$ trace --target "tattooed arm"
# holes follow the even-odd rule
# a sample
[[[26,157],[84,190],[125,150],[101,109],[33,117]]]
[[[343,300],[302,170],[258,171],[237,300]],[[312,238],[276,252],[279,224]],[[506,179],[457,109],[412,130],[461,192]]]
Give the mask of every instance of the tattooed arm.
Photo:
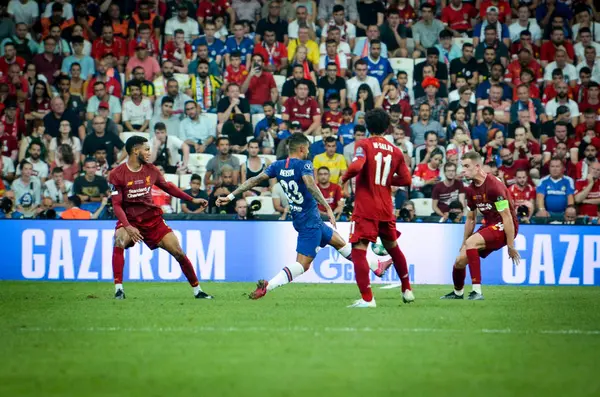
[[[302,178],[308,190],[318,203],[324,207],[328,215],[329,220],[335,229],[336,225],[335,216],[331,208],[325,199],[322,193],[319,188],[315,185],[314,177],[310,175],[303,175]]]
[[[227,204],[235,199],[235,197],[251,189],[259,184],[265,180],[271,179],[264,171],[258,175],[247,180],[241,185],[232,193],[226,197],[219,197],[216,202],[216,205],[219,206],[227,205]]]

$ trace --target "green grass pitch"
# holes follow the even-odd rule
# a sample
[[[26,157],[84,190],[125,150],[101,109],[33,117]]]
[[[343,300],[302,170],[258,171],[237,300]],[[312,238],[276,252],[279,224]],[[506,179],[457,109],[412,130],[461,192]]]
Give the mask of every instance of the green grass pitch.
[[[254,287],[247,283],[203,283],[204,289],[217,297],[214,301],[195,301],[186,283],[126,283],[127,301],[112,300],[113,286],[108,283],[66,283],[0,282],[0,396],[83,396],[164,396],[303,396],[479,396],[600,396],[600,289],[592,287],[484,287],[485,301],[439,301],[439,296],[451,290],[446,286],[415,286],[416,303],[402,306],[398,289],[382,290],[374,286],[378,308],[357,310],[344,307],[359,296],[355,285],[315,285],[293,284],[274,291],[261,301],[251,301],[244,295]]]

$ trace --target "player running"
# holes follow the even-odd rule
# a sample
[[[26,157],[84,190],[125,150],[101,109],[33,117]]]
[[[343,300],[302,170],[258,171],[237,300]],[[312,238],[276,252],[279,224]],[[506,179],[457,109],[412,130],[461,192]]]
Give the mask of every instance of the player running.
[[[480,258],[485,258],[493,252],[507,246],[509,256],[515,265],[519,265],[520,255],[514,247],[514,239],[518,232],[518,223],[512,199],[507,187],[496,177],[487,173],[482,170],[482,158],[478,153],[472,151],[463,155],[462,160],[463,177],[473,182],[466,189],[467,205],[469,209],[465,226],[463,243],[459,255],[455,261],[452,273],[454,285],[454,290],[440,299],[463,299],[466,268],[468,263],[472,280],[472,292],[468,295],[469,300],[484,300],[481,288],[481,277]],[[477,209],[482,213],[486,224],[473,234],[476,223]]]
[[[202,291],[192,264],[183,251],[177,238],[162,217],[162,210],[153,204],[151,191],[154,184],[172,196],[206,207],[208,203],[203,199],[195,199],[182,191],[171,183],[166,181],[157,168],[148,162],[150,158],[150,148],[145,137],[133,136],[126,141],[126,150],[129,156],[127,162],[120,165],[110,172],[108,179],[112,189],[111,193],[114,213],[118,220],[115,233],[112,262],[114,278],[116,299],[125,299],[125,295],[122,282],[124,265],[124,250],[142,240],[152,251],[158,247],[165,249],[178,261],[185,276],[192,287],[195,298],[200,299],[212,299],[213,297]]]
[[[294,228],[298,233],[296,262],[285,267],[274,277],[270,281],[258,280],[257,289],[248,296],[252,299],[260,299],[268,292],[276,288],[291,282],[309,269],[317,252],[318,247],[332,246],[344,257],[350,260],[351,248],[336,231],[324,224],[318,211],[317,202],[325,207],[329,220],[335,229],[335,217],[332,210],[315,183],[312,163],[308,161],[310,141],[301,133],[297,133],[288,138],[289,156],[286,160],[280,160],[273,163],[262,173],[248,180],[226,197],[217,198],[216,206],[222,206],[227,204],[244,192],[263,182],[275,177],[283,189],[289,201],[289,208],[292,215]]]
[[[342,177],[342,184],[357,175],[354,211],[352,217],[350,240],[352,244],[352,260],[354,264],[356,281],[362,297],[349,307],[365,308],[377,306],[371,290],[369,273],[370,269],[366,256],[369,242],[376,242],[378,235],[391,258],[402,283],[402,296],[405,303],[413,302],[415,298],[410,285],[407,262],[396,241],[401,235],[396,229],[396,221],[391,196],[391,186],[411,186],[411,175],[404,161],[403,153],[383,137],[390,124],[389,115],[382,109],[377,108],[366,113],[365,118],[366,126],[372,137],[360,141],[356,145],[354,158],[346,173]]]

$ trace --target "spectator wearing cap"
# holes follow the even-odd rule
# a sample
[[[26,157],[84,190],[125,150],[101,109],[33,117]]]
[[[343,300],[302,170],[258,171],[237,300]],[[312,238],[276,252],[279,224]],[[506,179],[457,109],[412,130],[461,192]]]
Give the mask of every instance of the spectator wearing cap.
[[[79,136],[85,136],[85,128],[82,126],[81,121],[77,114],[70,109],[66,109],[64,101],[60,96],[52,98],[51,103],[51,112],[44,116],[43,120],[45,129],[45,133],[53,137],[57,137],[59,133],[60,122],[64,120],[68,121],[71,125],[72,131],[77,131]]]
[[[189,17],[189,10],[187,2],[181,2],[177,8],[177,15],[171,18],[166,21],[164,33],[166,42],[173,39],[176,30],[183,30],[185,42],[190,43],[199,36],[199,26],[197,21],[193,18]]]
[[[184,191],[184,192],[194,198],[200,198],[208,200],[208,195],[205,190],[201,190],[202,180],[201,176],[197,174],[192,174],[190,182],[190,188]],[[205,209],[205,208],[191,202],[187,202],[181,201],[181,209],[183,213],[190,214],[195,214],[202,213]]]
[[[38,75],[42,75],[44,77],[48,84],[53,85],[56,77],[60,74],[60,70],[62,65],[62,56],[54,54],[56,44],[56,40],[52,37],[46,37],[44,40],[44,52],[34,56],[32,61],[36,68]]]
[[[229,138],[230,149],[232,153],[241,154],[246,154],[248,146],[248,141],[254,138],[252,128],[252,124],[247,120],[243,114],[235,114],[232,119],[226,121],[223,126],[221,133],[221,136]]]
[[[122,115],[124,130],[131,132],[147,132],[152,115],[153,114],[152,105],[149,99],[142,96],[142,88],[140,84],[136,82],[132,82],[127,86],[131,94],[131,98],[123,103],[123,111]]]
[[[194,100],[190,100],[185,103],[185,111],[186,117],[180,122],[179,138],[188,144],[194,153],[200,153],[217,154],[217,149],[215,145],[216,133],[216,128],[210,124],[206,117],[201,117],[201,110]]]
[[[126,72],[125,70],[127,80],[130,80],[133,69],[137,67],[142,67],[144,70],[146,80],[153,81],[159,76],[161,72],[160,67],[155,57],[149,57],[148,54],[147,43],[141,42],[136,45],[136,51],[134,56],[127,61]]]
[[[427,49],[432,48],[438,41],[439,35],[445,28],[444,24],[439,20],[434,18],[434,7],[429,3],[425,2],[420,7],[422,19],[412,26],[412,33],[415,45],[415,50],[413,54],[413,58],[418,58],[422,57],[427,53]]]
[[[510,38],[513,43],[520,40],[522,32],[527,31],[530,33],[531,39],[534,44],[539,47],[542,41],[542,32],[536,20],[534,23],[530,22],[531,13],[529,8],[532,3],[528,4],[523,2],[518,4],[517,14],[517,18],[509,27]]]
[[[116,97],[107,93],[106,86],[103,82],[96,82],[94,85],[94,95],[88,101],[86,112],[86,119],[91,120],[97,113],[102,103],[102,107],[108,107],[109,111],[109,116],[114,122],[118,124],[121,122],[122,112],[121,101]]]
[[[482,21],[487,17],[487,11],[491,7],[497,8],[498,20],[503,24],[510,25],[512,21],[512,16],[511,5],[509,1],[503,0],[484,0],[480,3],[479,16]]]
[[[473,45],[476,46],[485,39],[485,29],[488,25],[496,28],[496,36],[498,40],[501,40],[508,48],[510,45],[510,34],[507,25],[503,23],[499,20],[499,8],[493,5],[487,7],[484,11],[483,7],[479,12],[485,13],[485,18],[475,26],[473,33]]]
[[[557,115],[557,111],[560,106],[564,106],[568,107],[571,119],[571,122],[574,128],[578,124],[580,115],[579,110],[577,103],[568,97],[569,93],[569,87],[564,81],[557,84],[557,96],[551,100],[547,102],[545,109],[547,115],[550,120],[554,119]]]
[[[150,121],[149,130],[154,132],[156,124],[161,123],[165,124],[167,133],[172,136],[179,136],[180,117],[173,113],[174,100],[169,97],[163,97],[161,101],[160,112],[154,114]]]
[[[444,63],[448,68],[453,60],[462,56],[462,51],[460,47],[452,42],[453,36],[452,31],[445,29],[439,34],[439,43],[432,47],[438,50],[439,58],[443,64]]]
[[[112,134],[108,134],[106,130],[106,119],[103,117],[98,115],[93,117],[93,134],[85,136],[82,146],[82,161],[87,157],[92,157],[98,148],[104,148],[107,153],[107,161],[111,167],[119,164],[126,156],[124,149],[124,144],[118,135]]]
[[[100,216],[104,209],[108,201],[108,198],[104,197],[100,200],[100,205],[93,214],[89,211],[81,209],[82,199],[77,195],[69,196],[65,206],[66,210],[61,213],[60,218],[67,220],[85,220],[96,219]]]
[[[437,97],[437,94],[440,87],[439,81],[433,77],[426,77],[421,84],[421,85],[425,92],[425,96],[415,99],[415,103],[413,107],[413,122],[416,123],[420,117],[416,115],[420,113],[420,108],[422,104],[427,103],[430,108],[431,119],[437,121],[442,125],[444,124],[448,107],[444,99]]]

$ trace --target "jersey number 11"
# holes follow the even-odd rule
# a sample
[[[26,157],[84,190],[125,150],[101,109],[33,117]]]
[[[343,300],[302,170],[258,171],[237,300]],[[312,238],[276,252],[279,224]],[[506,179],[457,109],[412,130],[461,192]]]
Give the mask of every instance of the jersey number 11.
[[[376,164],[375,185],[386,186],[387,181],[390,171],[392,159],[392,155],[389,154],[383,158],[383,154],[380,152],[374,156]]]

